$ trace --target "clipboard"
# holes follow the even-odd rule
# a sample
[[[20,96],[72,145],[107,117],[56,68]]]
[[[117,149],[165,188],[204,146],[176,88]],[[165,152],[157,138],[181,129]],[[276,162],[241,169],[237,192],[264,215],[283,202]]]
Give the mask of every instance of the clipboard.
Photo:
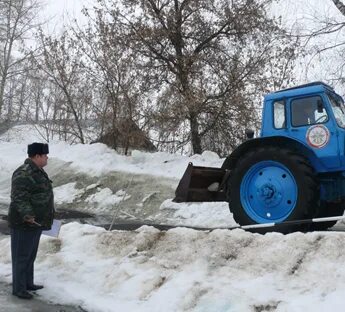
[[[60,230],[62,225],[62,222],[63,221],[54,219],[53,222],[51,229],[49,230],[42,231],[42,234],[45,235],[57,238],[59,235]]]

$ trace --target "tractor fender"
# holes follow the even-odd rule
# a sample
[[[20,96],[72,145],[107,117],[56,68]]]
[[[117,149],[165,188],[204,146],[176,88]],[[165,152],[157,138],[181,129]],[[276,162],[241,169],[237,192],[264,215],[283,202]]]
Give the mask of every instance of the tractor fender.
[[[297,151],[308,159],[313,167],[316,168],[324,167],[316,155],[312,150],[302,143],[294,139],[288,137],[282,136],[276,136],[272,137],[268,137],[251,139],[246,141],[240,145],[227,157],[223,163],[221,168],[230,170],[234,168],[238,160],[245,154],[249,151],[258,147],[263,148],[266,146],[277,146],[286,147],[292,150]]]

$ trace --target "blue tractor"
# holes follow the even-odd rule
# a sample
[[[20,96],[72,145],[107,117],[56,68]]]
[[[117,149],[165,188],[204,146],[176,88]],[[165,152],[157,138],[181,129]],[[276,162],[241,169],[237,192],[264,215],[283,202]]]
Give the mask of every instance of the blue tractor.
[[[235,149],[225,160],[221,168],[198,167],[189,165],[176,190],[175,202],[196,201],[227,201],[236,222],[241,225],[276,223],[286,223],[290,221],[343,215],[345,206],[345,107],[343,99],[330,86],[320,82],[315,82],[268,94],[264,98],[261,133],[259,138],[250,138]],[[299,230],[322,230],[334,225],[336,221],[308,224],[308,226],[292,222],[278,231],[287,232]],[[247,136],[252,136],[248,131]]]

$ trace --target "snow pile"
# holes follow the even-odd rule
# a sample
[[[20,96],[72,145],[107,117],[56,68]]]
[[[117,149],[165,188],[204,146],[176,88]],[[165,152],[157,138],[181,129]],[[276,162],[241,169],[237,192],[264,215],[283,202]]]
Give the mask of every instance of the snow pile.
[[[180,179],[190,161],[195,165],[202,166],[220,167],[224,160],[219,158],[218,155],[212,152],[205,152],[201,155],[194,155],[189,157],[161,152],[153,153],[148,153],[137,151],[133,151],[131,156],[126,156],[120,155],[110,148],[105,145],[100,143],[94,144],[80,144],[70,145],[64,142],[49,142],[50,153],[49,157],[53,159],[56,158],[67,163],[73,169],[90,175],[99,176],[106,174],[112,171],[120,171],[166,177]],[[0,163],[7,173],[12,172],[27,156],[26,151],[27,145],[35,141],[40,142],[44,141],[37,131],[35,127],[21,126],[17,126],[0,136]]]
[[[199,227],[231,227],[237,225],[233,219],[232,215],[229,211],[228,203],[224,202],[215,202],[211,203],[207,202],[201,203],[175,203],[170,199],[165,200],[160,207],[160,210],[164,210],[166,209],[174,211],[173,216],[168,219],[168,223],[172,224]]]
[[[70,223],[63,226],[58,239],[42,237],[35,269],[36,283],[45,283],[45,288],[38,293],[42,299],[64,304],[79,305],[85,310],[97,312],[118,311],[194,311],[198,312],[241,311],[343,311],[345,270],[343,266],[345,255],[343,244],[345,233],[320,232],[283,235],[275,233],[260,235],[238,230],[215,230],[211,232],[180,228],[164,231],[145,226],[136,231],[108,231],[94,226]],[[110,174],[117,179],[128,174],[151,174],[141,176],[146,184],[165,184],[167,178],[180,178],[190,160],[196,165],[219,167],[223,160],[213,153],[208,152],[190,157],[159,153],[152,154],[135,151],[132,156],[122,156],[101,144],[71,146],[62,142],[52,142],[50,146],[49,170],[54,173],[64,170],[74,172],[73,180],[54,188],[57,203],[87,203],[94,206],[94,212],[98,212],[122,202],[121,211],[128,213],[128,202],[138,195],[134,191],[126,193],[122,188],[115,192],[98,181]],[[169,224],[182,224],[201,227],[222,227],[236,225],[226,203],[173,203],[169,197],[159,204],[159,213]],[[26,144],[36,140],[30,131],[21,131],[27,134],[27,140],[17,137],[17,143],[7,142],[0,135],[0,207],[8,204],[11,174],[26,158]],[[10,237],[0,235],[0,282],[11,283]],[[154,201],[161,190],[155,189],[145,191],[132,206],[139,211],[150,201]],[[83,174],[93,178],[80,188],[78,177]],[[114,171],[122,171],[117,176]]]
[[[105,189],[100,189],[99,192],[89,196],[85,201],[87,202],[96,204],[97,207],[104,210],[110,206],[113,206],[119,203],[123,200],[126,200],[130,198],[130,195],[127,195],[123,190],[119,190],[115,195],[109,188],[103,188]]]
[[[148,175],[152,177],[162,177],[174,180],[169,182],[170,196],[164,198],[158,203],[154,203],[158,209],[161,202],[168,198],[173,196],[173,191],[190,161],[199,166],[207,166],[220,167],[224,160],[219,158],[217,154],[207,151],[200,155],[194,155],[190,157],[166,153],[146,153],[138,151],[133,151],[131,156],[123,156],[103,144],[80,144],[70,145],[65,142],[49,142],[49,157],[48,166],[45,168],[51,177],[62,172],[71,175],[70,180],[66,176],[67,183],[63,184],[59,183],[53,178],[54,191],[56,204],[93,213],[113,214],[116,206],[122,201],[132,198],[131,204],[133,208],[129,213],[139,218],[143,211],[147,211],[144,206],[153,198],[159,198],[164,196],[161,191],[153,185],[149,189],[150,181],[140,180],[140,185],[148,184],[148,188],[140,199],[137,191],[137,198],[133,198],[133,192],[138,190],[132,187],[138,185],[138,181],[133,181],[129,194],[123,198],[122,191],[130,184],[125,180],[116,188],[111,189],[106,186],[99,187],[99,183],[84,186],[80,186],[78,173],[92,177],[97,181],[115,172],[122,172],[128,175]],[[10,201],[10,181],[13,171],[22,164],[27,155],[27,145],[35,141],[43,142],[41,134],[35,126],[17,126],[0,136],[0,168],[2,172],[0,179],[0,212],[4,214]],[[199,221],[208,220],[212,211],[222,210],[217,218],[212,218],[212,224],[221,221],[220,225],[230,225],[235,222],[223,222],[222,218],[226,215],[225,219],[229,219],[229,209],[223,209],[224,204],[216,207],[212,206],[208,209],[206,205],[200,205],[200,209],[205,211],[205,216],[199,214],[197,206],[193,207],[194,212],[188,212],[184,205],[174,205],[170,213],[167,204],[160,215],[165,218],[165,214],[175,214],[176,223],[173,219],[166,220],[172,223],[192,225],[185,217],[188,213],[193,220],[192,224],[197,225]],[[162,179],[159,183],[163,185],[168,182]],[[144,217],[149,218],[150,210]],[[76,174],[72,178],[72,172]]]
[[[83,193],[83,191],[79,189],[76,188],[76,182],[71,182],[58,187],[54,187],[54,201],[56,204],[67,203],[71,203]]]
[[[89,311],[205,311],[209,312],[230,311],[342,311],[345,299],[343,299],[345,271],[342,267],[345,260],[345,253],[342,249],[345,233],[318,233],[281,235],[276,233],[263,235],[252,234],[241,230],[216,230],[211,233],[180,228],[162,232],[150,227],[143,227],[134,232],[116,231],[109,232],[97,227],[72,223],[62,226],[60,239],[42,238],[36,268],[36,280],[44,283],[46,287],[39,293],[43,299],[66,304],[77,304]],[[0,273],[6,281],[10,282],[10,260],[8,252],[0,255]],[[9,246],[9,238],[5,238],[0,241],[0,250],[7,250]]]

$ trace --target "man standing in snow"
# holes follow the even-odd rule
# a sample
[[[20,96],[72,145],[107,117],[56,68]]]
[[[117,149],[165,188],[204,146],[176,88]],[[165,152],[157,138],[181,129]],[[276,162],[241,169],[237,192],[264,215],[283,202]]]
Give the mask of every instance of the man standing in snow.
[[[54,205],[52,183],[47,174],[42,168],[47,165],[49,151],[48,144],[38,143],[33,143],[28,146],[28,157],[20,167],[14,171],[12,178],[11,199],[9,210],[8,219],[11,230],[12,277],[13,287],[13,295],[23,299],[30,299],[34,296],[27,291],[42,289],[43,285],[34,285],[34,263],[36,256],[42,230],[49,230],[52,225],[54,213]]]

